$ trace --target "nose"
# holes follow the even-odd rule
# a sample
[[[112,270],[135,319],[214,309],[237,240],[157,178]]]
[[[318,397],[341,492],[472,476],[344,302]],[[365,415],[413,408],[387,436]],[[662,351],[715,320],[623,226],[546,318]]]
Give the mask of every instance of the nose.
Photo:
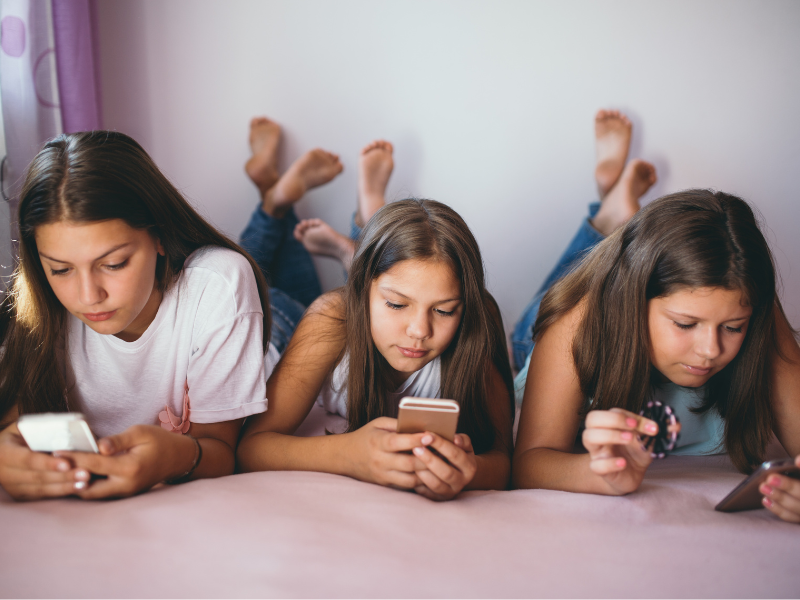
[[[719,331],[714,327],[708,327],[698,332],[699,336],[696,342],[695,349],[696,354],[700,357],[707,360],[712,360],[718,357],[721,353],[721,347]]]
[[[432,334],[432,329],[430,320],[430,316],[427,311],[419,311],[411,315],[412,317],[407,326],[406,332],[409,337],[416,340],[424,340],[429,338]]]
[[[79,301],[85,306],[92,306],[101,302],[106,299],[107,294],[102,286],[99,282],[94,274],[83,274],[79,276]]]

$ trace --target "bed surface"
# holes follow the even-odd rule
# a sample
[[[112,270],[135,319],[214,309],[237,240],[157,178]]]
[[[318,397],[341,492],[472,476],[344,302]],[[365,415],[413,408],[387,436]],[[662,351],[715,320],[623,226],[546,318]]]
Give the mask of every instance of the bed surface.
[[[0,525],[3,541],[0,557],[0,594],[4,597],[721,597],[797,597],[800,592],[800,527],[782,522],[764,510],[732,514],[714,513],[713,506],[743,478],[724,456],[710,457],[671,457],[653,464],[639,492],[619,499],[542,490],[465,493],[455,501],[438,504],[415,495],[328,474],[295,472],[245,474],[157,489],[137,497],[109,502],[83,502],[76,498],[16,504],[0,490]],[[315,407],[302,429],[306,436],[339,426],[342,420]]]

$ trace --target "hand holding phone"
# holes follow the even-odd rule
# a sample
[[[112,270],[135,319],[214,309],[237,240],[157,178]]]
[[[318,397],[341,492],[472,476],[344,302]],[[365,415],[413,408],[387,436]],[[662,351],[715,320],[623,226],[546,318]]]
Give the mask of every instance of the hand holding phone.
[[[98,453],[96,439],[81,413],[45,413],[20,416],[17,428],[30,449],[39,452],[77,451]]]
[[[762,486],[766,483],[771,475],[776,474],[800,480],[800,469],[791,458],[764,462],[758,469],[749,476],[716,505],[715,510],[723,512],[732,512],[764,508],[763,499],[764,495],[761,491]]]
[[[411,433],[428,432],[432,434],[421,438],[422,445],[413,449],[413,453],[426,467],[416,471],[421,483],[414,488],[417,493],[430,499],[439,501],[453,499],[473,479],[477,471],[477,465],[471,441],[466,434],[456,434],[460,407],[454,400],[407,397],[400,401],[398,414],[397,429],[398,433]]]
[[[427,431],[435,433],[452,442],[456,434],[458,418],[460,410],[459,404],[452,400],[431,399],[427,398],[405,397],[399,403],[397,433],[421,433]]]
[[[61,497],[77,493],[86,488],[91,477],[87,470],[76,467],[69,458],[31,450],[19,432],[18,423],[15,422],[0,432],[0,485],[14,500],[32,500],[46,498]]]

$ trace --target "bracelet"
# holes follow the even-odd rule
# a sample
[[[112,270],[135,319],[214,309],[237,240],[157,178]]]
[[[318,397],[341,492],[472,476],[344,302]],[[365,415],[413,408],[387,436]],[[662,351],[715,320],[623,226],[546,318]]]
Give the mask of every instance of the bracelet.
[[[189,437],[196,443],[196,453],[194,461],[187,471],[181,475],[163,482],[167,484],[172,485],[179,484],[188,481],[192,474],[200,463],[202,459],[202,447],[198,439],[187,435]]]

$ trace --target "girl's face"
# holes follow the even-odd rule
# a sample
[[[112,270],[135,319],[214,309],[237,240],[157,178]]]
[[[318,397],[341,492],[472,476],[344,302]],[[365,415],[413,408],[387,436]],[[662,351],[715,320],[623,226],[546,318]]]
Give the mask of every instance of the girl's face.
[[[663,375],[676,384],[686,387],[699,387],[730,363],[737,354],[745,338],[752,308],[743,304],[744,297],[741,291],[718,288],[687,288],[666,296],[650,300],[648,304],[648,315],[652,365]]]
[[[372,338],[376,347],[390,365],[398,374],[398,384],[445,351],[453,339],[460,324],[463,308],[459,281],[445,262],[434,260],[408,260],[398,263],[371,283],[369,302]]]
[[[155,287],[156,256],[165,254],[161,244],[146,231],[134,229],[119,218],[107,221],[87,223],[59,222],[38,227],[35,234],[39,255],[48,281],[57,298],[67,310],[96,332],[114,335],[126,341],[138,339],[154,319],[161,301],[161,295]]]

